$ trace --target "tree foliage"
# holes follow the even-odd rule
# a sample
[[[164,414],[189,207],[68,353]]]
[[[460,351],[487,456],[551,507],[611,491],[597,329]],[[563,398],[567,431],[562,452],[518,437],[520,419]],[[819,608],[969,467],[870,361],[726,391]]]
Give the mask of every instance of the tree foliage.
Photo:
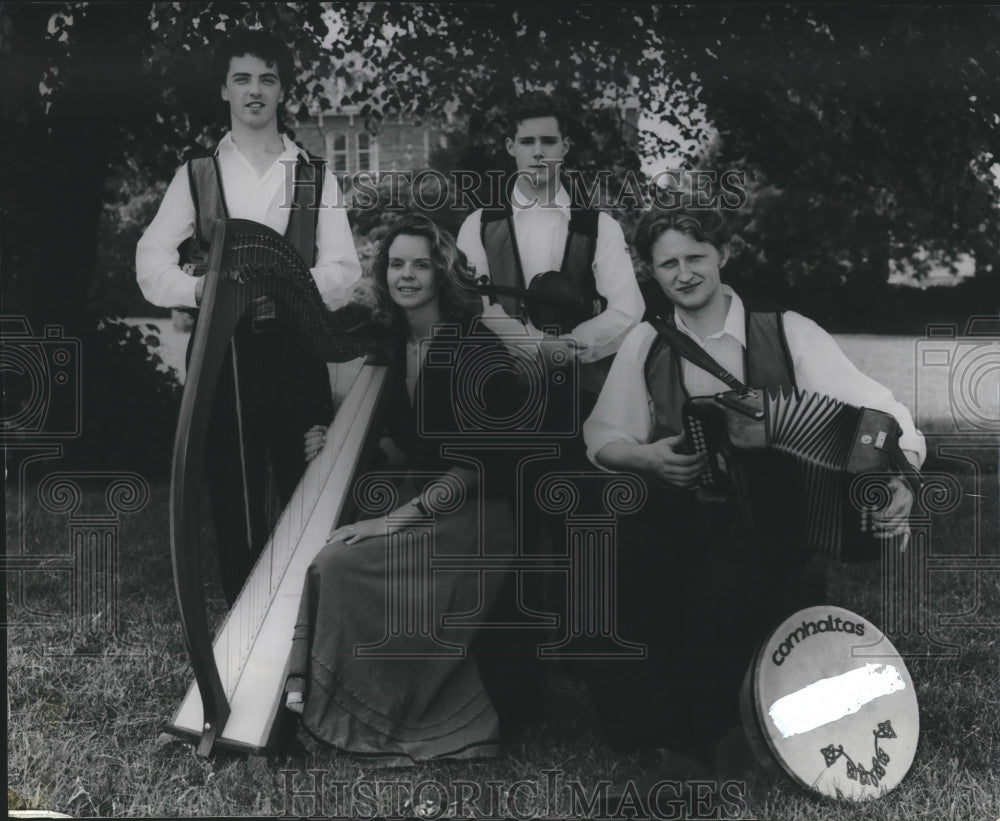
[[[745,245],[744,274],[769,292],[795,290],[826,297],[847,285],[877,299],[891,259],[914,258],[922,249],[939,259],[969,252],[978,262],[977,279],[998,283],[996,197],[992,170],[1000,120],[995,77],[1000,76],[996,13],[985,7],[681,6],[537,3],[508,4],[108,3],[7,4],[0,8],[0,72],[5,78],[1,148],[5,307],[70,320],[78,313],[99,257],[95,245],[103,204],[115,201],[125,177],[166,180],[193,141],[214,139],[225,126],[206,47],[235,24],[266,27],[292,43],[300,73],[290,89],[289,114],[358,103],[375,134],[384,116],[442,117],[454,112],[468,119],[470,133],[454,163],[473,170],[502,165],[503,110],[516,94],[532,87],[555,91],[582,112],[569,165],[586,172],[610,167],[618,177],[640,165],[634,134],[609,112],[630,98],[675,128],[669,135],[646,135],[642,144],[687,165],[745,169],[752,198],[737,218]],[[337,78],[347,81],[344,99],[335,98]],[[715,133],[714,153],[701,151]]]
[[[674,128],[670,136],[651,136],[646,143],[663,156],[680,156],[685,164],[744,169],[752,196],[745,212],[737,216],[744,242],[743,277],[763,292],[790,296],[792,286],[802,302],[850,310],[847,300],[829,301],[849,289],[858,301],[875,305],[884,295],[891,260],[911,260],[918,274],[927,272],[927,257],[950,260],[965,252],[977,258],[979,279],[998,285],[997,194],[993,171],[1000,118],[995,79],[1000,73],[998,12],[984,7],[694,6],[507,4],[487,8],[433,4],[414,8],[378,3],[356,12],[339,34],[345,50],[359,50],[380,69],[353,96],[375,114],[400,111],[425,114],[449,105],[469,114],[474,148],[498,143],[499,113],[516,92],[535,86],[556,90],[585,109],[631,96]],[[583,170],[635,163],[621,145],[608,147],[585,126],[574,162]],[[698,154],[714,127],[715,150],[708,159]]]
[[[744,236],[754,253],[756,283],[811,304],[818,313],[870,311],[873,316],[884,309],[889,260],[910,260],[918,275],[928,273],[927,257],[951,261],[964,252],[976,257],[979,293],[986,294],[999,290],[997,192],[993,170],[1000,127],[1000,100],[995,79],[1000,71],[1000,19],[987,7],[824,6],[790,7],[670,10],[670,29],[663,25],[663,47],[677,75],[697,77],[698,95],[720,135],[719,164],[746,168],[760,194],[744,221]]]

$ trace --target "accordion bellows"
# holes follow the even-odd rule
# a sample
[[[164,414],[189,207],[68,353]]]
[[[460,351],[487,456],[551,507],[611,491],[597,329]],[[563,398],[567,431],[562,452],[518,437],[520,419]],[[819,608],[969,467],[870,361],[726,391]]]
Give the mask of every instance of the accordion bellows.
[[[734,391],[689,399],[684,408],[685,430],[696,451],[709,454],[709,467],[703,484],[728,493],[739,508],[741,520],[767,541],[784,546],[796,541],[809,555],[816,551],[848,562],[878,558],[881,541],[872,531],[872,515],[887,506],[892,498],[887,479],[908,466],[899,446],[900,428],[893,415],[867,408],[858,408],[819,393],[764,389],[748,391]]]

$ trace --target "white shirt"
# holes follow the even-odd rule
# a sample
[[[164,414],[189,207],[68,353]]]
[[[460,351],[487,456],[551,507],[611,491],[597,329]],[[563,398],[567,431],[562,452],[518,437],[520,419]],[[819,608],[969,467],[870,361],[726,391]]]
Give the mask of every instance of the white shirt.
[[[893,414],[903,431],[900,441],[901,449],[915,453],[921,465],[926,455],[926,445],[907,408],[894,399],[889,390],[861,372],[843,353],[833,338],[813,321],[790,310],[783,314],[785,336],[792,359],[796,384],[799,389],[828,395],[854,406],[869,408]],[[650,324],[644,322],[631,331],[623,342],[613,363],[595,407],[583,428],[588,457],[601,468],[595,457],[603,447],[614,441],[624,441],[631,444],[647,444],[651,440],[655,419],[653,401],[646,385],[644,369],[646,359],[657,333]],[[745,311],[742,301],[727,285],[722,288],[732,299],[723,329],[702,341],[674,313],[677,326],[738,379],[744,380]],[[691,396],[712,394],[729,389],[723,382],[682,357],[682,369],[685,386]]]
[[[195,287],[197,278],[182,271],[178,264],[180,245],[194,234],[196,213],[190,190],[186,163],[178,169],[165,194],[159,210],[139,241],[136,253],[137,281],[146,299],[153,304],[165,307],[195,307]],[[295,161],[303,152],[283,134],[284,152],[262,176],[258,175],[227,133],[216,148],[229,218],[250,220],[264,224],[283,235],[287,227],[292,196],[291,180]],[[310,269],[325,303],[332,307],[341,302],[345,290],[361,276],[361,269],[347,217],[344,199],[336,179],[327,167],[323,185],[322,207],[318,213],[316,243],[316,265]]]
[[[576,342],[579,362],[592,362],[614,354],[628,332],[640,321],[645,308],[621,227],[608,213],[600,212],[598,222],[598,232],[593,265],[596,289],[607,301],[607,308],[599,315],[578,325],[570,337]],[[561,269],[571,214],[571,200],[565,189],[561,186],[552,204],[529,203],[515,186],[512,198],[512,217],[526,288],[537,274]],[[467,216],[458,234],[457,243],[475,269],[477,275],[490,275],[490,269],[481,238],[482,208]],[[497,302],[484,310],[483,324],[501,336],[510,332],[510,318]],[[543,333],[528,322],[527,330],[530,335],[540,337]]]

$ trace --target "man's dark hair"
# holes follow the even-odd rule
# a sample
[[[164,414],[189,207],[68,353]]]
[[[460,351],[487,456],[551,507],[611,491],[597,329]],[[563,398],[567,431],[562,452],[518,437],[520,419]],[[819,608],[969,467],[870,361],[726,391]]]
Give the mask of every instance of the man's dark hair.
[[[214,77],[219,85],[225,85],[231,61],[234,57],[249,55],[257,57],[269,65],[276,66],[279,79],[283,87],[287,89],[294,77],[294,65],[291,51],[283,41],[269,32],[262,30],[236,29],[230,33],[214,48],[212,65]]]
[[[540,92],[529,92],[519,96],[507,112],[507,136],[513,139],[516,134],[518,125],[525,120],[542,117],[555,117],[562,137],[568,137],[569,118],[564,108],[547,94]]]
[[[720,252],[730,241],[731,233],[723,214],[715,209],[700,210],[679,208],[673,209],[654,207],[643,214],[633,236],[633,245],[640,258],[647,263],[651,263],[651,248],[662,234],[671,229],[687,235],[699,242],[706,242],[714,246]]]

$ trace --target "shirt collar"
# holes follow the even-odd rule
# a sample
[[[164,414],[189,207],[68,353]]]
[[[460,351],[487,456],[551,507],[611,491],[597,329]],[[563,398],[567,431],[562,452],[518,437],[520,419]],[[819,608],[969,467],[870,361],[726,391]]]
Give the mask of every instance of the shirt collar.
[[[515,207],[515,213],[518,211],[530,211],[543,207],[537,201],[533,203],[515,184],[512,191],[511,196],[512,203]],[[560,183],[558,191],[557,191],[553,201],[556,207],[563,211],[568,211],[572,204],[570,196],[565,187]],[[551,208],[551,205],[545,208]]]
[[[722,285],[722,293],[731,298],[730,304],[722,330],[714,334],[709,335],[705,340],[720,338],[728,334],[739,342],[742,348],[746,348],[746,330],[745,309],[742,301],[729,285]],[[674,318],[677,328],[699,342],[697,335],[686,326],[675,309]]]
[[[286,133],[282,132],[280,135],[283,145],[284,151],[278,160],[297,159],[301,151],[297,145],[290,140]],[[216,154],[224,152],[233,152],[240,153],[232,138],[232,131],[227,131],[225,135],[221,138],[216,148]]]

